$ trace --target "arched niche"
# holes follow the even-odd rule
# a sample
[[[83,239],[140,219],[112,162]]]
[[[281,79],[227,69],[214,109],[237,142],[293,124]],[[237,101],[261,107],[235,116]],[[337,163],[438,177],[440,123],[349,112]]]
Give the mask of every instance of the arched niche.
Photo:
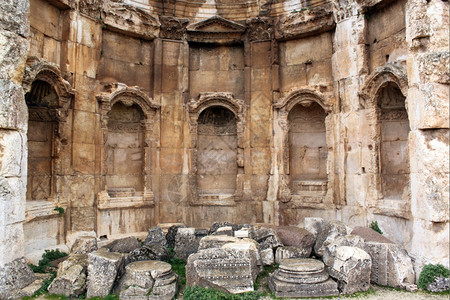
[[[154,197],[151,180],[151,146],[155,138],[153,128],[159,107],[147,95],[137,88],[131,88],[121,84],[116,84],[111,87],[110,92],[97,95],[100,106],[100,114],[102,133],[102,144],[103,148],[101,162],[102,186],[101,191],[98,195],[97,206],[99,210],[118,208],[133,208],[154,206]]]
[[[278,199],[283,202],[298,207],[322,208],[328,191],[329,173],[327,169],[329,152],[330,147],[327,143],[327,116],[331,111],[331,106],[327,105],[324,96],[312,89],[303,88],[291,91],[286,97],[280,99],[273,107],[276,111],[275,118],[278,122],[280,130],[280,139],[274,139],[280,141],[279,147],[282,157],[282,163],[280,167]]]
[[[26,219],[24,225],[25,244],[24,248],[26,253],[57,245],[64,241],[65,225],[66,219],[56,212],[54,207],[68,208],[68,196],[65,192],[66,177],[70,176],[72,128],[71,107],[75,92],[67,81],[63,79],[59,68],[55,65],[44,60],[33,57],[28,57],[26,64],[23,81],[23,86],[28,112],[28,128],[27,139],[28,149],[26,207]]]
[[[372,159],[370,165],[364,168],[373,175],[374,187],[376,188],[375,199],[373,199],[374,213],[379,214],[409,219],[411,215],[410,208],[410,177],[408,139],[410,129],[407,108],[407,80],[405,71],[400,65],[390,64],[382,68],[379,68],[371,75],[367,79],[360,93],[361,105],[366,110],[369,126],[368,138],[369,142],[368,148]]]
[[[69,114],[74,93],[69,83],[62,78],[59,68],[55,65],[34,57],[29,57],[26,64],[23,82],[26,103],[28,108],[28,167],[27,188],[27,201],[45,201],[51,204],[36,204],[36,210],[47,206],[53,210],[55,205],[66,206],[66,201],[59,198],[62,194],[62,177],[65,171],[64,166],[70,165],[70,126]],[[35,207],[31,203],[30,207]]]
[[[192,162],[190,170],[191,186],[195,187],[191,194],[190,205],[232,206],[242,198],[242,192],[241,175],[244,174],[243,145],[246,108],[242,100],[235,99],[231,93],[201,93],[198,99],[192,99],[189,104],[190,132],[191,136]]]

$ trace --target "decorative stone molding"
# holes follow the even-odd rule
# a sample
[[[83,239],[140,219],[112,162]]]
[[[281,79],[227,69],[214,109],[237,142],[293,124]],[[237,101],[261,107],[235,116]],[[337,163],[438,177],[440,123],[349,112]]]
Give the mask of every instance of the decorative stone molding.
[[[196,187],[197,187],[196,177],[197,171],[197,150],[198,128],[198,119],[202,111],[213,106],[220,106],[228,109],[236,116],[237,136],[237,162],[238,168],[244,168],[244,134],[246,119],[247,107],[243,100],[239,99],[235,99],[232,93],[224,92],[207,92],[200,93],[198,99],[191,99],[188,104],[190,125],[191,147],[193,152],[192,165],[190,169],[190,184],[192,188],[192,196],[190,202],[191,205],[206,205],[215,206],[213,205],[229,206],[234,205],[234,202],[241,200],[243,192],[242,189],[243,188],[238,175],[236,179],[236,190],[233,197],[224,197],[223,195],[211,196],[198,195]]]
[[[185,39],[186,31],[186,27],[190,20],[186,18],[179,18],[168,16],[161,16],[159,19],[161,23],[160,38],[165,39],[177,40],[181,40]]]
[[[97,207],[101,209],[154,206],[154,196],[151,187],[151,168],[150,154],[152,142],[154,141],[153,130],[157,110],[161,107],[159,104],[154,103],[152,99],[143,92],[137,87],[129,87],[124,84],[117,83],[106,86],[107,92],[102,92],[96,96],[100,106],[100,118],[102,134],[102,139],[103,151],[101,161],[101,173],[103,178],[102,187],[102,191],[98,193],[97,198],[98,202]],[[116,197],[121,199],[114,199],[108,193],[105,177],[107,173],[107,165],[106,161],[107,155],[106,143],[108,139],[108,114],[111,110],[114,104],[120,102],[126,106],[130,106],[134,104],[138,105],[141,109],[144,115],[144,119],[140,122],[144,130],[143,158],[143,195],[136,197],[132,196]]]
[[[359,94],[361,99],[360,103],[363,108],[370,108],[376,106],[377,96],[378,91],[389,83],[393,83],[398,86],[404,96],[406,97],[408,89],[408,82],[406,72],[403,67],[399,64],[395,63],[391,63],[383,67],[377,68],[371,75],[367,77]]]
[[[104,2],[101,12],[101,21],[106,28],[113,31],[117,31],[128,35],[150,40],[158,37],[160,30],[160,23],[157,18],[144,10],[134,6],[123,3],[123,1],[110,1],[112,0]]]
[[[62,78],[60,70],[57,65],[35,57],[29,57],[26,62],[26,66],[22,83],[24,93],[30,92],[33,82],[37,80],[43,81],[49,84],[55,91],[57,95],[57,102],[55,106],[49,107],[48,111],[43,111],[38,108],[34,112],[44,119],[56,121],[56,128],[53,142],[53,154],[52,179],[54,183],[52,186],[51,194],[48,201],[63,205],[59,203],[61,199],[58,199],[58,195],[62,193],[60,190],[62,185],[60,181],[63,173],[63,165],[71,164],[66,160],[70,160],[70,142],[71,124],[68,124],[68,118],[75,92],[67,81]]]
[[[399,88],[402,95],[406,98],[408,91],[408,82],[406,72],[401,64],[392,63],[376,69],[374,73],[367,77],[362,89],[359,93],[360,99],[360,105],[366,110],[369,124],[369,132],[368,133],[370,142],[369,149],[371,158],[369,166],[365,166],[367,171],[374,174],[374,179],[373,188],[376,189],[374,202],[368,205],[374,209],[373,213],[388,216],[392,216],[407,219],[411,218],[410,203],[402,201],[399,207],[398,202],[391,199],[385,199],[382,190],[381,161],[381,120],[393,120],[408,117],[404,115],[407,113],[407,99],[405,99],[406,112],[400,111],[394,111],[382,113],[378,104],[380,91],[389,84],[393,84]]]
[[[267,18],[258,17],[247,21],[248,31],[247,30],[248,39],[251,41],[262,41],[271,40],[271,39],[273,35],[273,28],[271,19],[266,17]]]
[[[319,9],[307,9],[290,14],[281,18],[275,25],[275,39],[284,39],[299,38],[332,30],[335,26],[335,24],[331,10]]]
[[[213,43],[222,44],[243,43],[243,35],[246,29],[246,27],[236,22],[230,21],[223,18],[219,16],[215,16],[205,20],[201,21],[187,26],[188,41],[192,42]]]
[[[315,102],[319,104],[324,110],[326,114],[330,114],[332,110],[332,106],[329,100],[322,93],[310,88],[295,88],[290,90],[287,96],[279,99],[273,106],[277,112],[275,120],[277,120],[282,132],[281,143],[280,147],[282,150],[282,160],[283,168],[279,178],[279,188],[278,199],[285,204],[289,203],[290,207],[294,208],[307,207],[318,209],[324,209],[323,202],[327,193],[327,180],[321,181],[314,181],[303,180],[300,184],[306,186],[300,195],[292,195],[290,175],[289,130],[289,123],[288,119],[289,113],[297,104],[308,106]]]

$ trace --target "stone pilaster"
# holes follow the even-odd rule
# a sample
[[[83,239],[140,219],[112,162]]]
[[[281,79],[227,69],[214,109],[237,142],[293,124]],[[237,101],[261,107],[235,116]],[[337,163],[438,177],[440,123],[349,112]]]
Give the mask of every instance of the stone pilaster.
[[[408,2],[406,16],[406,36],[408,47],[408,110],[411,130],[409,144],[410,151],[411,185],[411,206],[414,222],[412,242],[412,255],[416,257],[416,263],[419,270],[424,263],[441,263],[449,267],[449,106],[450,75],[448,69],[450,56],[449,49],[449,6],[448,2],[434,0],[430,1],[414,0]],[[423,256],[433,257],[435,261],[425,261]],[[429,236],[434,236],[436,243],[429,243]]]

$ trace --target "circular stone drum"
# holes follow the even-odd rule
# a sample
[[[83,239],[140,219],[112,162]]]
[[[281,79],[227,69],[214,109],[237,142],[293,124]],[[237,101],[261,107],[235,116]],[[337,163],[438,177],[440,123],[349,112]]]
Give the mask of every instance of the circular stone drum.
[[[318,260],[313,259],[297,258],[291,258],[287,259],[283,259],[279,265],[279,269],[275,272],[274,277],[276,279],[284,282],[301,283],[306,283],[311,284],[318,283],[326,281],[329,277],[328,273],[326,272],[324,263]]]

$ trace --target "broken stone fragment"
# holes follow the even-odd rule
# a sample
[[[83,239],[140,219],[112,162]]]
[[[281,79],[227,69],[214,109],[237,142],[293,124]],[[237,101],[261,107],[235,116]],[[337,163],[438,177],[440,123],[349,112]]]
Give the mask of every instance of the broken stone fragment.
[[[323,256],[326,246],[332,243],[334,239],[341,235],[347,235],[347,227],[342,222],[338,221],[333,221],[329,222],[324,222],[321,229],[318,233],[314,247],[314,251],[319,257]]]
[[[275,261],[276,263],[280,263],[282,259],[291,258],[308,258],[311,251],[309,249],[309,251],[305,249],[294,246],[283,246],[277,248],[275,254]]]
[[[186,261],[190,254],[197,252],[199,246],[199,242],[196,236],[195,232],[195,228],[179,228],[176,235],[175,240],[175,248],[174,246],[175,257],[182,259]]]
[[[339,289],[342,294],[354,294],[352,293],[367,291],[370,287],[370,276],[372,264],[370,255],[362,249],[354,247],[344,246],[340,246],[335,249],[334,254],[328,261],[327,268],[329,274],[338,281],[338,285]]]
[[[250,238],[255,240],[259,245],[261,250],[269,248],[274,249],[283,245],[280,239],[274,230],[270,228],[257,226],[255,226],[249,229],[249,236]]]
[[[214,233],[210,234],[213,235],[219,235],[234,236],[234,232],[232,227],[230,226],[219,227]]]
[[[274,250],[270,248],[268,248],[266,249],[260,250],[260,254],[262,262],[264,266],[268,266],[273,265],[275,260],[274,255]]]
[[[395,288],[404,288],[408,285],[415,283],[415,274],[412,261],[405,249],[403,249],[397,244],[388,243],[366,242],[363,249],[370,255],[372,259],[371,282],[381,285],[394,287]]]
[[[364,239],[359,236],[349,234],[351,235],[339,235],[335,237],[336,238],[330,241],[330,242],[325,248],[322,259],[325,264],[327,265],[331,265],[331,261],[330,263],[329,260],[334,258],[336,248],[343,246],[356,247],[362,249],[364,249]]]
[[[153,261],[141,261],[128,264],[125,268],[125,273],[120,280],[116,290],[121,300],[136,299],[152,299],[168,300],[173,299],[176,293],[177,277],[172,271],[170,264],[164,262],[151,260]]]
[[[307,255],[303,257],[309,257],[315,242],[315,238],[313,234],[306,230],[306,229],[294,226],[274,226],[273,228],[279,237],[284,246],[294,246],[304,250]]]
[[[164,260],[169,258],[169,253],[167,248],[160,244],[147,244],[149,245],[144,245],[141,247],[133,251],[128,255],[127,256],[127,263],[136,262],[134,261],[153,260]]]
[[[30,284],[37,278],[27,263],[24,257],[15,260],[7,264],[0,268],[0,299],[16,299],[21,298],[26,295],[19,291]]]
[[[97,250],[98,248],[97,241],[96,237],[88,236],[79,236],[75,241],[71,248],[71,253],[74,254],[87,254]]]
[[[305,229],[306,230],[312,234],[313,234],[314,238],[315,239],[316,239],[320,231],[321,233],[322,229],[324,222],[325,222],[323,218],[319,218],[307,217],[304,219]]]
[[[74,265],[63,271],[61,275],[56,277],[51,284],[48,289],[49,293],[52,294],[63,295],[69,297],[76,297],[82,294],[86,291],[86,275],[83,266],[79,265]]]
[[[158,244],[166,248],[168,247],[167,241],[164,233],[161,227],[157,226],[150,229],[146,238],[144,242],[144,245],[154,244]]]
[[[173,226],[169,227],[168,231],[165,237],[168,244],[168,247],[173,248],[175,247],[175,241],[177,232],[179,228],[186,228],[186,226],[184,225],[171,225]]]
[[[89,254],[88,259],[87,297],[104,297],[111,293],[116,277],[122,265],[123,259],[123,255],[119,253],[115,253],[102,251],[97,251]]]
[[[109,249],[110,252],[127,253],[129,253],[137,249],[141,246],[140,242],[134,237],[126,237],[128,238],[124,238],[116,240],[115,240],[103,247]]]
[[[246,292],[254,290],[254,285],[258,272],[257,259],[253,251],[248,249],[222,248],[212,248],[202,250],[189,256],[186,268],[186,277],[188,286],[193,286],[195,285],[207,288],[216,288],[233,294]]]
[[[239,240],[238,238],[226,236],[220,236],[222,235],[216,236],[211,235],[209,236],[204,237],[200,240],[198,250],[202,250],[212,248],[219,248],[223,246],[224,244],[236,242]]]

